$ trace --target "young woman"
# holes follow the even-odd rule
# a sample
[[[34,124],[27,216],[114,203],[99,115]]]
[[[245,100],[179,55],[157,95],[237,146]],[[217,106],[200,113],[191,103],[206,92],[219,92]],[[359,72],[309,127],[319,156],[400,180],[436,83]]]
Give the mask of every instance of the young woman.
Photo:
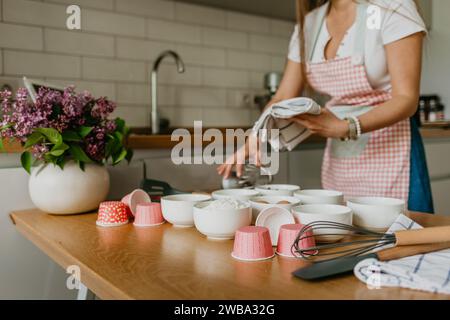
[[[303,115],[294,119],[315,133],[328,138],[322,166],[322,188],[342,191],[346,197],[359,196],[380,196],[400,198],[406,200],[411,211],[433,212],[432,200],[423,144],[415,121],[411,118],[417,109],[421,71],[422,43],[426,30],[414,0],[339,0],[319,1],[297,0],[298,22],[291,39],[284,75],[278,91],[270,103],[299,96],[306,87],[331,97],[320,116]],[[225,164],[218,167],[218,174],[229,176],[233,164]],[[242,165],[236,165],[238,175],[242,173]],[[242,148],[243,152],[249,153],[248,148]]]

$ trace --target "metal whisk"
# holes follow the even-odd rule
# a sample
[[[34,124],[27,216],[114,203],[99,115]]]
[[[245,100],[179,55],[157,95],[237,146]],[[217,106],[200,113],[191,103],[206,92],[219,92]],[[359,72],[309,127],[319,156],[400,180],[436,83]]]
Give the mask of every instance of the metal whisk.
[[[362,228],[340,223],[327,221],[317,221],[306,225],[301,229],[292,246],[291,251],[293,255],[300,258],[309,259],[316,257],[333,257],[325,260],[330,260],[350,256],[355,256],[367,253],[373,250],[396,242],[396,238],[395,234],[391,234],[375,232]],[[304,248],[301,244],[312,238],[317,242],[320,242],[320,239],[324,239],[332,237],[341,237],[344,236],[351,236],[350,240],[333,243],[327,243]],[[318,232],[319,230],[324,231],[329,230],[326,232]]]

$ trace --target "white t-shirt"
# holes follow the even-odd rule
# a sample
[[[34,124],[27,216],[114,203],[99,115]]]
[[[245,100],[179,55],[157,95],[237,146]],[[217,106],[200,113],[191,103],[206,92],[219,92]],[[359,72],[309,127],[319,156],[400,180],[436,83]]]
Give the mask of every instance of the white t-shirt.
[[[372,0],[371,4],[377,5],[380,9],[381,17],[381,29],[366,29],[365,50],[365,65],[369,80],[373,88],[389,91],[391,90],[391,85],[390,78],[387,66],[387,60],[384,45],[388,44],[418,32],[426,32],[426,27],[421,17],[413,0]],[[326,44],[331,39],[325,21],[318,36],[315,50],[311,62],[319,62],[325,60],[324,52]],[[346,33],[337,52],[337,57],[341,58],[351,56],[353,52],[355,32],[355,24],[353,24]],[[315,19],[319,10],[324,10],[329,5],[325,4],[306,15],[305,22],[305,40],[308,44],[312,43],[313,39],[312,31]],[[295,28],[290,41],[288,58],[295,62],[300,62],[299,48],[298,25]]]

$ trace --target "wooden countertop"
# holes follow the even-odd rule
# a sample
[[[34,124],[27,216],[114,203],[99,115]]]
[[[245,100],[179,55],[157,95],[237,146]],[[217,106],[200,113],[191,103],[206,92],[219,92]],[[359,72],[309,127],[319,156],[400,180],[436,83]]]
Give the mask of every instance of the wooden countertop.
[[[132,133],[128,139],[128,146],[133,149],[169,149],[180,143],[177,141],[171,141],[171,135],[169,134],[154,135],[136,134]],[[427,139],[450,138],[450,129],[434,128],[421,128],[420,130],[423,138]],[[19,153],[23,151],[23,149],[19,143],[15,142],[12,143],[4,139],[4,148],[6,153]],[[313,135],[302,143],[310,144],[325,143],[325,138],[319,136]],[[202,143],[205,146],[211,143],[207,141]],[[226,128],[220,128],[223,133]]]
[[[113,228],[103,228],[95,226],[96,214],[65,216],[49,215],[35,209],[12,212],[10,217],[20,232],[64,268],[70,265],[79,265],[81,270],[81,281],[98,296],[103,299],[409,299],[448,299],[448,296],[397,288],[385,288],[378,290],[370,290],[362,283],[350,274],[316,282],[308,282],[292,277],[291,272],[305,264],[303,261],[275,256],[272,260],[257,262],[240,262],[230,257],[233,241],[209,241],[193,228],[176,228],[168,223],[158,227],[148,228],[137,228],[130,224]],[[450,217],[421,214],[411,214],[412,218],[425,226],[450,225]]]

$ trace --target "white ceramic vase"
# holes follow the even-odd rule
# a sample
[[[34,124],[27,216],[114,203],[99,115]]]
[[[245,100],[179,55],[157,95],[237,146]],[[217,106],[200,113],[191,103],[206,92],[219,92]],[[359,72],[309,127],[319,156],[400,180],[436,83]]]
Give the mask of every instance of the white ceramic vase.
[[[105,167],[95,164],[86,164],[83,172],[74,161],[70,161],[65,165],[63,170],[59,167],[52,164],[44,164],[40,166],[32,168],[31,175],[29,181],[29,192],[32,202],[41,210],[53,214],[74,214],[86,212],[96,209],[99,205],[106,197],[108,193],[110,184],[109,173]]]

